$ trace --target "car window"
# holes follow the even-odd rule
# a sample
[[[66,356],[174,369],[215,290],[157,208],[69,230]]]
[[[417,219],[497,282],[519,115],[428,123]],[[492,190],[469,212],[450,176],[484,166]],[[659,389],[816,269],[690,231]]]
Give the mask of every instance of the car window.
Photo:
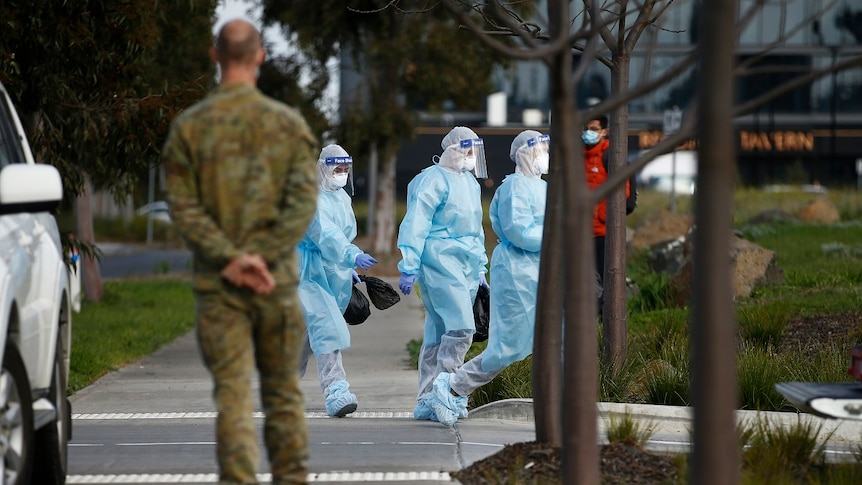
[[[2,92],[0,92],[0,169],[11,163],[25,163],[25,158],[15,128],[9,107],[3,98]]]

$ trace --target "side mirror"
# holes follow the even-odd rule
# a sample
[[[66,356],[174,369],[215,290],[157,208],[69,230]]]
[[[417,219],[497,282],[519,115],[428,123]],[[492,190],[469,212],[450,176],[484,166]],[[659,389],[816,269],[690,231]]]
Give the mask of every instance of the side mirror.
[[[53,166],[44,164],[10,164],[0,170],[0,214],[47,212],[55,210],[59,205],[63,196],[62,182],[59,171]]]

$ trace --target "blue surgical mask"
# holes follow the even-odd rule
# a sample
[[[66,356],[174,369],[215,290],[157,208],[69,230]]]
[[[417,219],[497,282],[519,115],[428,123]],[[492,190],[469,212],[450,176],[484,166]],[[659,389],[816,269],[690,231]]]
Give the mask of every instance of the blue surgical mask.
[[[600,137],[599,133],[595,132],[591,130],[585,130],[582,134],[582,138],[583,142],[587,145],[594,145],[599,142]]]

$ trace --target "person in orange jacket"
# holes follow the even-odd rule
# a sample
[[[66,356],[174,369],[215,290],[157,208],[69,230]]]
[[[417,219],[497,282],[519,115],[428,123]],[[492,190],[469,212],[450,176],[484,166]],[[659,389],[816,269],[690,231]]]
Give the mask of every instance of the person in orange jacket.
[[[604,116],[598,116],[587,121],[582,134],[582,140],[584,144],[584,160],[587,184],[591,190],[596,188],[605,182],[608,176],[608,158],[607,153],[610,143],[608,137],[608,118]],[[597,276],[597,291],[599,302],[599,316],[601,316],[603,301],[603,286],[607,213],[607,202],[604,198],[594,208],[592,224]],[[626,183],[626,214],[632,213],[636,204],[636,191],[634,185],[634,176]]]

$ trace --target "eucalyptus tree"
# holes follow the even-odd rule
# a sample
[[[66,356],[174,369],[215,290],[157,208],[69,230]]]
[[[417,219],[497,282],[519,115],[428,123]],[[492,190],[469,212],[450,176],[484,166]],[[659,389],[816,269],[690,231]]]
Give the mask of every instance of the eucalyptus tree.
[[[101,283],[93,252],[93,238],[87,186],[110,191],[120,200],[133,192],[142,174],[158,162],[158,153],[170,122],[177,113],[203,96],[209,87],[212,76],[207,50],[211,42],[211,24],[218,0],[190,0],[182,2],[163,2],[115,0],[46,0],[38,2],[8,0],[0,4],[0,79],[7,87],[21,115],[37,160],[57,166],[63,178],[64,192],[70,201],[83,194],[79,208],[77,238],[66,240],[67,245],[73,241],[85,250],[85,293],[90,300],[101,299]]]
[[[63,175],[65,193],[73,198],[82,190],[85,174],[96,187],[109,189],[119,195],[128,194],[135,186],[138,175],[155,162],[169,122],[183,108],[201,97],[209,86],[211,70],[207,52],[211,39],[211,23],[218,0],[191,0],[183,2],[163,2],[112,0],[48,0],[37,2],[9,0],[0,5],[0,78],[7,86],[26,123],[26,130],[41,161],[55,164]]]
[[[370,160],[372,174],[379,182],[374,198],[373,251],[378,255],[392,252],[395,230],[395,181],[397,152],[404,141],[412,138],[417,112],[421,110],[436,113],[449,109],[475,111],[483,109],[485,96],[493,91],[492,74],[495,64],[505,62],[504,58],[486,48],[468,32],[460,28],[443,9],[429,8],[427,2],[374,0],[361,2],[346,2],[339,0],[301,0],[297,1],[261,0],[265,24],[279,24],[308,60],[324,66],[330,59],[338,59],[342,64],[341,116],[335,134],[338,142],[357,158]]]

